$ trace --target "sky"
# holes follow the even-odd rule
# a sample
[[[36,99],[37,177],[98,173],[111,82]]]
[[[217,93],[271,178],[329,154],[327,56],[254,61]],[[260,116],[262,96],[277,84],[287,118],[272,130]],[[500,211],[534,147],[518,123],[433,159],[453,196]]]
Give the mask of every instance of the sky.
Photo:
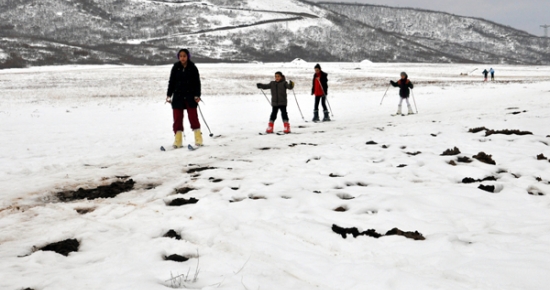
[[[415,1],[397,0],[321,0],[324,2],[351,2],[402,7],[420,8],[445,12],[463,16],[479,17],[516,28],[538,36],[544,36],[544,29],[539,26],[546,24],[550,25],[550,0],[526,0],[522,1],[512,0],[452,0],[454,1],[442,0],[437,1],[429,0],[419,0]]]

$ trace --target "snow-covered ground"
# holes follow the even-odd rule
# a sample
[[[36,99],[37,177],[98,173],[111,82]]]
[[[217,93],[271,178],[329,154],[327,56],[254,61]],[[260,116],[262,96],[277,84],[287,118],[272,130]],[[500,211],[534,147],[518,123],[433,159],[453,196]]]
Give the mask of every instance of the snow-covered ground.
[[[199,64],[203,85],[202,113],[216,138],[211,138],[203,121],[205,147],[193,152],[186,149],[159,151],[160,146],[169,147],[173,141],[170,106],[164,103],[169,67],[72,66],[6,70],[0,71],[0,289],[168,289],[170,276],[198,272],[198,281],[183,283],[190,289],[547,289],[550,278],[550,162],[536,159],[540,153],[550,158],[550,67],[495,66],[497,82],[482,83],[481,71],[490,66],[468,65],[321,63],[329,78],[329,101],[334,114],[332,123],[303,122],[292,92],[288,104],[293,134],[260,136],[267,124],[270,106],[255,84],[270,81],[278,69],[297,84],[295,92],[306,121],[312,118],[311,78],[314,64],[297,62],[280,64]],[[63,202],[56,198],[58,192],[95,187],[120,180],[117,176],[128,176],[136,182],[134,189],[114,198]],[[390,88],[380,106],[390,79],[397,80],[400,72],[406,70],[415,86],[414,95],[419,115],[392,117],[397,108],[397,88]],[[414,240],[399,236],[343,238],[331,230],[333,224],[384,233],[394,228],[421,233],[426,240]],[[78,239],[80,248],[67,256],[33,249],[68,239]],[[468,129],[484,126],[489,129],[531,131],[532,135],[469,133]],[[173,198],[198,198],[197,204],[166,206]],[[471,157],[482,151],[491,155],[497,165],[485,164]],[[191,259],[182,263],[163,260],[174,253]],[[498,180],[462,184],[462,178],[482,179],[491,176]],[[161,237],[172,228],[183,237],[179,240]],[[439,156],[455,146],[462,152],[456,156]],[[478,185],[495,185],[495,194],[478,189]],[[175,194],[175,188],[193,187],[187,194]],[[458,163],[456,157],[469,157],[473,163]],[[206,167],[210,168],[190,175],[189,170]],[[280,116],[275,130],[282,131]],[[477,69],[467,77],[459,75]]]

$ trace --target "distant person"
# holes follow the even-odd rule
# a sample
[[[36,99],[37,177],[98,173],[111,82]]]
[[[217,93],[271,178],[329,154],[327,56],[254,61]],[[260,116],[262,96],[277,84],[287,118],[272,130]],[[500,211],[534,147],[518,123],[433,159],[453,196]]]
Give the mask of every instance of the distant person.
[[[181,148],[183,139],[182,136],[184,130],[183,126],[184,110],[187,110],[189,122],[194,133],[196,146],[202,146],[203,142],[200,128],[200,124],[197,113],[197,108],[201,95],[201,83],[198,69],[191,60],[190,53],[187,49],[181,49],[178,53],[178,57],[179,61],[174,64],[171,70],[168,86],[166,102],[171,103],[173,114],[173,130],[175,135],[174,148]]]
[[[323,108],[324,114],[323,122],[327,121],[331,121],[329,116],[329,112],[327,108],[326,102],[326,98],[328,94],[328,77],[327,79],[328,74],[322,71],[320,64],[316,64],[314,68],[315,72],[313,78],[311,94],[315,96],[314,111],[314,116],[312,122],[320,122],[318,109],[319,107],[319,103],[321,102]]]
[[[292,90],[294,87],[294,81],[287,82],[284,75],[279,71],[275,73],[275,81],[271,81],[269,84],[265,84],[257,83],[257,88],[262,89],[270,89],[272,98],[271,99],[272,111],[266,132],[267,133],[273,133],[274,129],[274,123],[277,117],[278,111],[280,110],[284,125],[284,133],[286,134],[290,133],[290,128],[288,115],[287,110],[287,89]]]
[[[484,76],[484,81],[487,81],[488,75],[489,72],[485,69],[484,70],[482,73]]]
[[[489,72],[491,75],[491,80],[494,81],[494,74],[495,72],[493,68],[490,68]]]
[[[400,101],[398,106],[398,110],[396,114],[394,115],[405,115],[403,114],[402,113],[402,104],[403,100],[405,100],[407,104],[408,112],[409,115],[414,113],[408,99],[410,94],[410,92],[409,88],[413,90],[413,85],[408,78],[408,76],[405,72],[401,72],[400,77],[402,78],[396,82],[390,80],[390,84],[394,87],[399,87],[400,89],[399,93],[400,97]]]

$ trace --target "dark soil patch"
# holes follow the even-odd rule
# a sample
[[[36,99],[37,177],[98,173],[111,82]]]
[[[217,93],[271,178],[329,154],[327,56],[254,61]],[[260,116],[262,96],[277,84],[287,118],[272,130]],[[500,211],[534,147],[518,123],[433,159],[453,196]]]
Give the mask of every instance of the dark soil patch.
[[[407,166],[406,164],[401,164],[396,167],[398,168],[403,168]]]
[[[406,232],[402,231],[397,228],[393,228],[393,229],[389,231],[384,235],[388,236],[393,235],[398,235],[403,236],[410,239],[417,240],[425,240],[425,236],[424,238],[423,235],[417,231],[413,232]]]
[[[315,157],[311,159],[309,159],[305,162],[308,163],[312,160],[319,160],[322,158],[320,157]]]
[[[101,186],[91,189],[86,189],[80,188],[75,191],[60,192],[55,195],[62,201],[70,201],[86,199],[91,200],[99,198],[115,198],[118,194],[132,190],[135,184],[135,183],[131,178],[127,181],[118,181],[114,182],[109,185]]]
[[[433,137],[437,137],[439,135],[435,134],[429,134]]]
[[[389,145],[382,145],[383,150],[384,149],[388,149],[389,147]]]
[[[545,194],[539,191],[528,191],[528,194],[538,196],[544,196]]]
[[[313,192],[317,194],[321,194],[323,192],[316,190],[314,191]]]
[[[406,154],[410,155],[415,156],[419,154],[421,154],[421,152],[419,151],[415,151],[417,152],[406,152]]]
[[[294,147],[298,145],[316,146],[318,146],[318,144],[308,143],[293,143],[287,146],[292,147]]]
[[[39,250],[44,251],[52,251],[62,255],[67,256],[72,252],[77,252],[80,244],[79,244],[78,240],[74,239],[68,239],[66,240],[50,244],[44,247],[39,249]]]
[[[256,200],[264,199],[265,201],[266,197],[262,196],[257,196],[251,195],[253,196],[249,196],[249,199]]]
[[[240,189],[239,187],[229,187],[233,190],[236,191]]]
[[[349,194],[345,193],[341,193],[336,195],[341,199],[346,200],[350,200],[355,198],[355,197]]]
[[[206,166],[204,167],[200,167],[194,168],[187,170],[188,175],[189,174],[192,174],[197,172],[201,172],[207,170],[211,170],[218,169],[215,167]]]
[[[274,148],[268,147],[261,147],[263,148],[259,148],[259,150],[265,151],[273,149]]]
[[[218,183],[224,180],[219,178],[210,177],[208,180],[214,183]]]
[[[168,232],[163,235],[163,237],[172,238],[176,239],[177,240],[181,240],[181,235],[177,234],[175,230],[171,229]]]
[[[543,155],[545,154],[540,154],[538,155],[537,156],[537,160],[547,160],[548,158]]]
[[[345,212],[349,209],[345,208],[347,207],[342,206],[338,207],[335,209],[334,210],[334,211],[339,212]]]
[[[461,153],[459,149],[456,147],[452,148],[454,149],[448,149],[443,152],[440,156],[452,156],[457,155]]]
[[[459,157],[457,158],[457,162],[466,163],[471,163],[473,160],[468,157],[464,156],[465,157]]]
[[[172,206],[180,206],[188,204],[196,204],[199,200],[195,198],[191,198],[187,199],[183,198],[177,198],[173,200],[167,205]]]
[[[486,185],[488,186],[481,184],[478,188],[485,191],[489,192],[494,193],[495,189],[495,186],[491,185]]]
[[[482,162],[487,164],[496,165],[496,162],[492,159],[492,155],[489,155],[483,152],[479,152],[478,154],[473,156],[473,158],[478,160]]]
[[[522,111],[515,111],[509,114],[511,114],[516,115],[521,113],[525,113],[528,111],[526,110]]]
[[[486,132],[486,136],[489,136],[495,134],[514,135],[533,135],[533,133],[528,131],[521,131],[516,129],[512,130],[506,129],[504,130],[487,130]]]
[[[180,255],[174,254],[173,255],[167,256],[164,257],[164,260],[171,261],[180,262],[184,262],[189,260],[189,258]]]
[[[329,173],[329,177],[342,177],[342,176],[335,174],[331,173],[330,175]]]
[[[449,165],[456,166],[457,165],[455,161],[453,160],[451,160],[447,162]]]
[[[231,203],[243,201],[245,198],[243,197],[239,197],[237,198],[233,198],[233,199],[229,201]]]
[[[378,238],[382,236],[381,234],[377,233],[374,229],[370,229],[366,231],[360,232],[359,231],[356,227],[350,228],[343,228],[333,223],[332,228],[333,232],[334,232],[341,235],[343,237],[342,238],[346,239],[348,234],[352,235],[355,238],[362,235]]]
[[[94,208],[78,208],[74,210],[79,214],[86,214],[94,211],[96,209]]]
[[[366,145],[377,145],[378,143],[374,141],[370,141],[366,142]]]
[[[477,182],[490,181],[496,181],[497,179],[497,178],[493,176],[489,176],[482,179],[474,179],[470,177],[467,177],[462,180],[462,183],[468,184]]]
[[[186,194],[191,191],[195,190],[195,188],[189,187],[183,187],[181,188],[176,188],[175,191],[177,194]]]
[[[486,131],[489,130],[485,127],[477,127],[475,128],[470,128],[468,132],[473,133],[477,133],[482,131]]]

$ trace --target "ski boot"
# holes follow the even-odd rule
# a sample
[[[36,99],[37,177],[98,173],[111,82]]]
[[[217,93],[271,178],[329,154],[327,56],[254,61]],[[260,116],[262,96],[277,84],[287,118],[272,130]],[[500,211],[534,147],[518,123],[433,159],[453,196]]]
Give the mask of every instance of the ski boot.
[[[287,134],[291,133],[290,128],[289,122],[287,121],[288,122],[284,122],[284,133]]]
[[[413,112],[411,105],[408,105],[408,115],[410,115],[414,114],[414,110]]]
[[[318,110],[314,110],[314,116],[312,120],[314,122],[320,122],[319,115],[319,114]]]
[[[325,109],[324,113],[324,117],[322,121],[324,122],[331,121],[330,117],[329,116],[329,111],[326,111]]]
[[[402,106],[400,105],[398,105],[398,109],[395,115],[394,113],[393,116],[403,115],[402,114],[402,109],[401,111]]]
[[[195,144],[197,146],[203,146],[203,142],[201,130],[200,129],[196,129],[194,130]]]
[[[173,148],[177,149],[182,147],[182,131],[177,131],[175,135],[175,140],[173,144]]]
[[[268,126],[266,130],[266,133],[270,134],[274,132],[274,124],[271,120],[268,124]]]

